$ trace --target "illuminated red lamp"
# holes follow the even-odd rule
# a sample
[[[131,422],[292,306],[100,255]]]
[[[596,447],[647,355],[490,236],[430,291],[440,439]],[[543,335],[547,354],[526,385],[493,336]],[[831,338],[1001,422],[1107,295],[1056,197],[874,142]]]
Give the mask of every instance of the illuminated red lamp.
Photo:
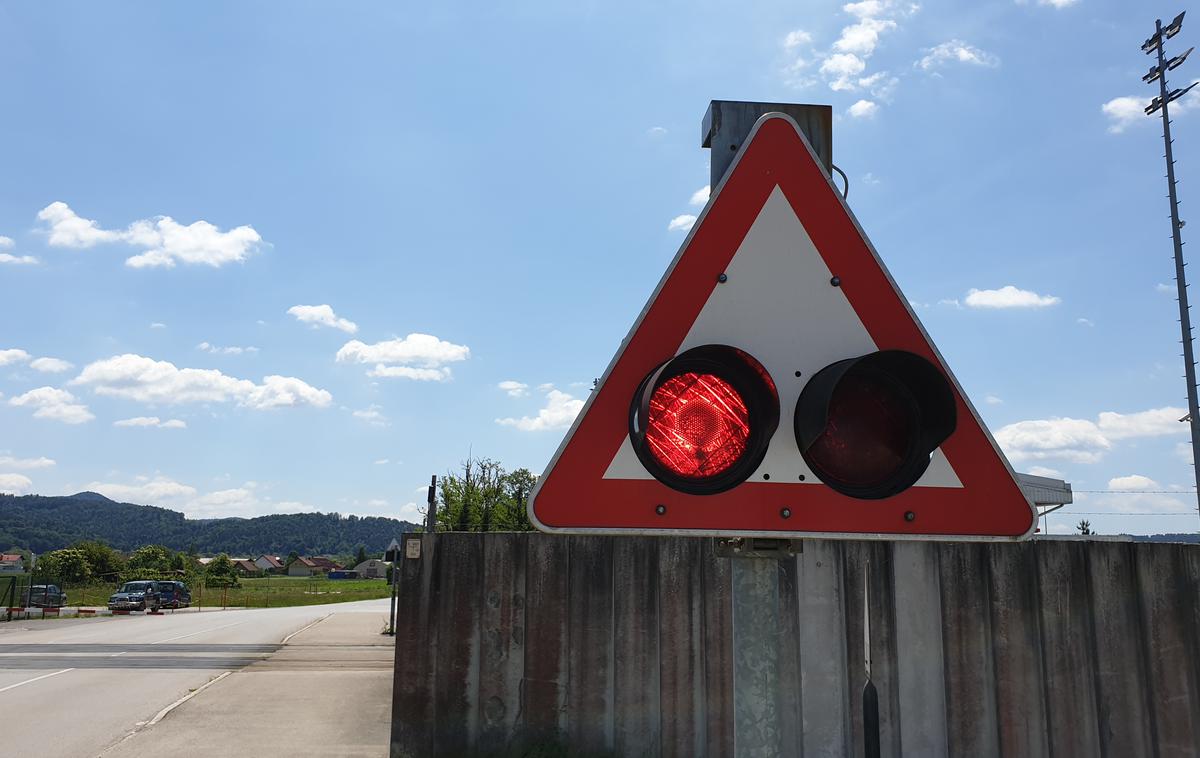
[[[956,407],[950,384],[941,371],[923,357],[905,351],[889,350],[832,363],[816,374],[805,387],[796,406],[794,421],[797,442],[805,462],[821,481],[842,494],[861,499],[881,499],[895,495],[913,485],[927,469],[932,454],[956,427]]]
[[[778,392],[765,369],[751,355],[724,345],[708,345],[691,349],[653,370],[640,385],[631,404],[629,431],[633,449],[644,466],[657,479],[674,489],[693,494],[712,494],[732,488],[748,478],[761,463],[779,420]]]

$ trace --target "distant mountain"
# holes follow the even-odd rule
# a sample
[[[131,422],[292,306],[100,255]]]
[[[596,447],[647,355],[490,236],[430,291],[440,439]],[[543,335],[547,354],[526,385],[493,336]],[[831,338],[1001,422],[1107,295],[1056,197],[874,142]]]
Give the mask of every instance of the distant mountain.
[[[1138,541],[1180,543],[1200,543],[1200,534],[1194,533],[1168,533],[1166,534],[1140,535],[1131,535],[1134,541]]]
[[[238,518],[191,520],[178,512],[164,508],[115,502],[95,492],[82,492],[75,495],[58,497],[0,495],[0,549],[18,547],[40,552],[61,548],[80,540],[97,539],[126,552],[147,544],[161,544],[171,549],[248,556],[266,553],[285,555],[293,550],[301,554],[335,554],[351,552],[362,544],[370,554],[382,553],[392,539],[417,527],[411,523],[391,518],[344,516],[334,513],[279,514],[246,519]]]

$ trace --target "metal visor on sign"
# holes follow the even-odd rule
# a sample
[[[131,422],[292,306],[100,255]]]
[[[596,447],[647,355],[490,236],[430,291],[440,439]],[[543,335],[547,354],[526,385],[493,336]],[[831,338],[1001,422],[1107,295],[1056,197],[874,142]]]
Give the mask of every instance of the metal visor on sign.
[[[641,383],[631,405],[629,435],[638,459],[656,479],[679,491],[695,494],[711,494],[724,491],[744,481],[760,465],[779,420],[778,396],[774,384],[763,367],[749,355],[732,347],[708,345],[689,350],[655,369]]]
[[[932,452],[955,430],[956,410],[950,383],[932,363],[910,352],[891,350],[840,361],[823,368],[805,387],[796,406],[795,437],[804,459],[821,481],[842,494],[861,499],[879,499],[895,495],[913,485],[927,469]]]

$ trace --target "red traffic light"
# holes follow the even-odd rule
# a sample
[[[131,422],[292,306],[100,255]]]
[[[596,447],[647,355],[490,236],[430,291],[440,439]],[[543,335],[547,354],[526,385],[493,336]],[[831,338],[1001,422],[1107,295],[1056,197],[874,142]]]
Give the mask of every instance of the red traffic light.
[[[629,432],[633,448],[641,462],[655,478],[674,489],[694,494],[714,494],[740,484],[760,465],[778,423],[779,407],[776,389],[762,365],[746,353],[727,346],[709,345],[691,349],[657,368],[645,378],[635,394],[630,411]]]
[[[816,374],[801,393],[794,417],[796,439],[804,459],[820,480],[840,493],[860,499],[879,499],[895,495],[913,485],[927,469],[932,452],[953,432],[957,420],[952,389],[943,374],[927,360],[910,352],[891,350],[832,363]]]

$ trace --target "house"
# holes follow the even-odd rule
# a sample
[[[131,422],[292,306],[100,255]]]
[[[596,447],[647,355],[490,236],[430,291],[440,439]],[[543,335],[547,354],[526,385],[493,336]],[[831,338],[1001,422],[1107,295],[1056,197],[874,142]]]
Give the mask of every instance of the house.
[[[231,561],[239,574],[250,575],[259,573],[261,570],[256,563],[248,558],[230,558]]]
[[[355,566],[354,569],[361,578],[386,578],[387,574],[387,570],[390,565],[388,562],[377,559],[370,559]]]
[[[205,568],[215,559],[212,557],[196,557],[195,561],[201,568]]]
[[[264,554],[254,560],[255,565],[262,571],[267,572],[279,572],[283,570],[284,566],[283,562],[279,556],[273,556]]]
[[[325,574],[333,570],[339,570],[344,568],[343,566],[329,558],[320,556],[312,556],[307,559],[314,565],[314,573],[320,573]]]
[[[0,573],[23,573],[24,567],[21,554],[0,554]]]
[[[303,577],[308,576],[312,576],[315,571],[315,564],[308,558],[301,556],[287,564],[286,572],[288,576],[298,576]]]
[[[307,557],[301,556],[287,566],[287,576],[311,576],[317,574],[323,575],[332,570],[339,570],[344,567],[329,558],[318,556]]]

